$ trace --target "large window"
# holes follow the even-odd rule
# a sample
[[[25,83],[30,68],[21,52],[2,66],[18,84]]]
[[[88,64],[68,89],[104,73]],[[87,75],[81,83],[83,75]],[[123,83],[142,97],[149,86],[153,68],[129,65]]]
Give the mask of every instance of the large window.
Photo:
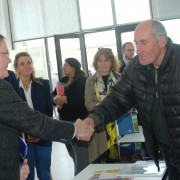
[[[116,16],[117,24],[124,24],[132,22],[136,22],[144,20],[149,19],[151,18],[150,13],[149,0],[114,0],[115,2],[115,6]]]
[[[180,44],[180,38],[179,34],[180,30],[180,19],[176,19],[172,20],[162,21],[163,25],[165,26],[167,33],[168,36],[172,39],[174,43],[176,43]]]
[[[79,22],[76,3],[76,0],[8,0],[10,17],[11,24],[12,36],[13,41],[19,41],[21,40],[37,38],[51,36],[55,34],[61,34],[79,31]]]
[[[94,73],[95,71],[93,67],[92,66],[93,59],[95,54],[97,51],[99,47],[111,48],[114,54],[117,56],[117,52],[116,43],[115,34],[114,30],[110,30],[112,31],[107,31],[95,33],[87,34],[85,35],[85,39],[87,55],[88,67],[91,73]]]
[[[111,4],[111,0],[79,0],[80,10],[81,21],[82,25],[82,29],[94,28],[106,26],[113,25],[112,9]]]
[[[52,84],[52,89],[54,89],[56,85],[56,84],[59,80],[58,75],[58,71],[57,62],[55,48],[54,37],[50,37],[52,38],[48,38],[47,43],[48,41],[48,46],[49,58],[49,62],[48,62],[49,64],[51,76]]]
[[[56,62],[61,60],[57,57],[57,49],[55,48],[54,35],[67,36],[72,33],[78,35],[83,35],[80,39],[80,46],[79,43],[79,39],[59,39],[59,51],[62,57],[62,65],[64,64],[63,60],[68,57],[75,57],[80,60],[83,66],[83,69],[87,70],[87,64],[89,69],[93,74],[94,70],[92,64],[94,56],[99,47],[107,47],[112,49],[115,55],[118,55],[121,60],[121,45],[127,41],[134,41],[134,29],[129,29],[130,26],[144,20],[152,18],[150,5],[153,1],[149,0],[65,0],[67,1],[59,0],[54,0],[53,3],[49,0],[44,1],[40,0],[36,2],[29,0],[25,1],[21,0],[9,0],[10,7],[9,8],[11,16],[10,15],[11,22],[12,34],[15,50],[11,52],[12,61],[16,53],[20,51],[28,51],[31,55],[33,59],[37,76],[45,78],[52,77],[52,83],[53,89],[58,79],[58,62]],[[180,37],[178,33],[180,30],[180,19],[170,20],[162,21],[166,28],[169,37],[176,43],[180,43]],[[15,42],[24,39],[42,38],[40,37],[49,37],[47,40],[48,49],[45,49],[45,43],[44,39],[32,40],[28,40],[20,42]],[[122,31],[118,34],[117,28],[122,28],[125,26],[129,27]],[[11,62],[10,69],[13,69]],[[153,4],[157,5],[154,0]],[[115,35],[115,29],[116,31],[116,38]]]
[[[35,69],[36,75],[37,77],[48,78],[47,64],[46,59],[45,52],[44,41],[43,39],[40,39],[36,40],[25,41],[14,43],[14,46],[15,50],[10,52],[11,58],[13,62],[15,56],[18,52],[27,51],[30,55],[31,56],[33,61],[33,65]],[[11,66],[13,63],[12,61]]]
[[[134,31],[129,31],[131,32],[125,32],[121,34],[122,44],[122,45],[126,42],[132,42],[133,43],[135,48],[136,48],[134,41]],[[133,55],[136,55],[136,51],[135,49],[135,54]]]

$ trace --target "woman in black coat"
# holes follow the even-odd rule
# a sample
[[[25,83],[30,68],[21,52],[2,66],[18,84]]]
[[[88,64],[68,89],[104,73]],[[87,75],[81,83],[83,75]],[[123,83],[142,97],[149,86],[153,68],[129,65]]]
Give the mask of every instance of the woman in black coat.
[[[67,58],[63,67],[64,72],[65,76],[61,79],[60,83],[64,83],[64,94],[58,95],[56,89],[52,92],[53,98],[53,103],[58,106],[59,119],[61,119],[67,121],[75,121],[79,118],[84,119],[87,115],[88,112],[85,106],[85,88],[86,78],[87,80],[85,73],[80,69],[81,65],[77,59],[73,58]],[[89,164],[88,149],[88,142],[78,141],[75,138],[71,144],[66,144],[67,149],[75,164],[75,175],[81,171],[83,169]]]

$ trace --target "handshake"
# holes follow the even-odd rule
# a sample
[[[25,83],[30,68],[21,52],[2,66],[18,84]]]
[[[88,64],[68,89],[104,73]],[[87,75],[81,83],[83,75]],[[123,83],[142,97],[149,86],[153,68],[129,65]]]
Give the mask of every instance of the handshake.
[[[90,140],[92,135],[94,131],[94,120],[90,118],[86,118],[85,120],[77,119],[75,123],[74,122],[75,128],[75,135],[78,140],[88,141]]]

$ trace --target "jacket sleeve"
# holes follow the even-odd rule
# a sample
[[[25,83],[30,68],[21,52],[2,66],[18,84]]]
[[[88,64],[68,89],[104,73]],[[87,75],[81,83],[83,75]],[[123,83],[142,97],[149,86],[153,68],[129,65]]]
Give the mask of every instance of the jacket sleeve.
[[[99,102],[96,97],[94,82],[93,78],[91,77],[89,77],[86,82],[85,91],[85,105],[88,111],[92,110],[95,106],[97,106],[98,103],[99,105]]]
[[[10,128],[15,129],[30,135],[34,137],[36,137],[47,140],[59,141],[60,142],[67,143],[71,141],[74,133],[74,126],[72,123],[56,120],[49,117],[38,112],[32,110],[27,104],[28,103],[23,102],[20,98],[15,92],[10,84],[4,80],[1,79],[0,82],[0,123],[5,126],[7,126]]]
[[[93,118],[95,122],[95,126],[103,125],[108,123],[116,119],[128,111],[133,107],[134,107],[135,103],[133,92],[132,77],[128,76],[132,73],[130,72],[132,68],[130,66],[124,70],[121,76],[118,80],[116,84],[113,86],[111,91],[109,95],[97,106],[89,113],[89,117]]]

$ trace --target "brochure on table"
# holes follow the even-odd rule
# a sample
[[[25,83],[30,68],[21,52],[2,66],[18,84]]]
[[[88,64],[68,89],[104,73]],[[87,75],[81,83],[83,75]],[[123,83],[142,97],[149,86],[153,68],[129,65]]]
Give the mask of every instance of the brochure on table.
[[[95,171],[91,177],[90,176],[89,180],[124,180],[124,179],[128,180],[132,180],[138,177],[158,177],[162,177],[166,170],[166,166],[164,161],[161,161],[159,165],[160,165],[160,169],[159,173],[158,170],[154,162],[152,161],[137,161],[136,163],[132,164],[129,166],[122,167],[119,169],[103,170]]]
[[[166,165],[164,161],[160,161],[159,166],[160,166],[160,170],[159,173],[157,167],[153,161],[138,161],[132,165],[128,167],[122,168],[118,175],[119,177],[124,176],[133,176],[131,177],[140,176],[160,176],[162,177],[165,172],[166,168]]]

